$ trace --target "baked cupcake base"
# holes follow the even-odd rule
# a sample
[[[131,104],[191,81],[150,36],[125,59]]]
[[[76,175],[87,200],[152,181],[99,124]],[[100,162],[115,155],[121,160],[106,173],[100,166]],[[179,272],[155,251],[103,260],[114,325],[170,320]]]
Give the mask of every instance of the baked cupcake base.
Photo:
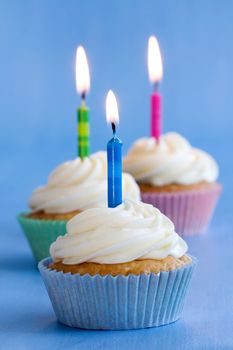
[[[131,329],[153,327],[164,325],[175,321],[180,318],[192,274],[197,260],[191,256],[192,261],[180,268],[177,268],[167,272],[163,271],[157,274],[154,273],[137,275],[131,274],[127,276],[121,275],[113,276],[108,274],[104,276],[98,275],[91,276],[88,274],[82,275],[53,270],[49,267],[52,262],[50,258],[45,259],[39,263],[39,269],[45,284],[56,315],[59,322],[69,326],[87,329],[104,329],[108,330],[121,329]]]
[[[171,219],[175,226],[176,231],[182,236],[189,235],[199,234],[206,231],[210,222],[219,197],[222,189],[221,185],[217,183],[210,184],[205,182],[200,182],[202,183],[186,186],[175,184],[159,187],[149,185],[141,184],[140,185],[142,201],[146,203],[151,204],[158,208],[163,213]]]
[[[82,211],[78,210],[66,213],[47,213],[41,210],[42,211],[30,212],[27,214],[25,216],[32,219],[49,220],[64,220],[68,221],[69,220],[74,216],[80,213]]]
[[[169,256],[161,260],[148,259],[144,260],[137,260],[125,263],[113,264],[84,263],[80,264],[72,265],[66,265],[61,262],[52,263],[49,267],[54,270],[59,271],[66,273],[68,272],[74,274],[78,273],[82,275],[88,274],[92,276],[97,274],[102,276],[109,275],[115,276],[120,275],[127,276],[131,274],[135,275],[139,275],[143,273],[148,274],[152,273],[157,274],[163,271],[170,271],[179,268],[181,268],[192,262],[189,256],[183,256],[180,258],[176,258]]]
[[[151,193],[151,192],[155,193],[168,192],[178,192],[183,191],[196,190],[205,189],[209,188],[209,189],[213,187],[213,185],[212,183],[208,183],[205,181],[203,181],[198,183],[189,185],[184,185],[175,183],[167,184],[169,185],[158,186],[154,186],[150,184],[142,184],[144,183],[139,184],[139,185],[141,192],[147,192]]]

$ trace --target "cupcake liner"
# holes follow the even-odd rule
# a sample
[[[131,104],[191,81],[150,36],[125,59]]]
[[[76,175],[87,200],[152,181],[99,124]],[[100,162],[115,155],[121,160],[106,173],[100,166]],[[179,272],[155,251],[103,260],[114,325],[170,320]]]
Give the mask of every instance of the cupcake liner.
[[[22,228],[25,235],[30,246],[35,259],[38,262],[43,259],[50,255],[49,250],[51,244],[55,241],[57,237],[66,233],[66,225],[67,221],[51,220],[45,220],[29,218],[25,216],[25,212],[16,216]]]
[[[191,277],[196,263],[196,259],[192,257],[192,263],[178,269],[167,272],[161,272],[157,275],[152,273],[148,275],[143,274],[126,276],[120,275],[114,277],[110,275],[103,276],[97,275],[94,276],[66,273],[49,269],[48,267],[52,260],[48,258],[41,261],[38,266],[46,287],[54,309],[58,321],[68,326],[86,329],[94,329],[117,330],[144,328],[160,326],[174,322],[180,318]]]
[[[163,213],[171,219],[175,226],[176,232],[183,236],[204,233],[207,229],[210,222],[219,197],[221,192],[222,187],[218,184],[214,184],[211,188],[175,192],[163,192],[159,193],[151,192],[141,192],[142,201],[146,203],[151,204],[159,209]]]

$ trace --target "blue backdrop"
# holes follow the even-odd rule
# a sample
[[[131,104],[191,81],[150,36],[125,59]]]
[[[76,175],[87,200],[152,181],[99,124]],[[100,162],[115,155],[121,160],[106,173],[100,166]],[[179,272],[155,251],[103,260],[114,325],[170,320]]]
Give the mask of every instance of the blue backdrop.
[[[76,47],[81,44],[85,46],[89,58],[91,74],[91,90],[87,100],[91,110],[91,138],[92,151],[104,148],[111,133],[105,122],[105,98],[107,90],[111,87],[116,93],[119,101],[121,122],[119,134],[123,141],[125,152],[135,138],[149,134],[149,95],[152,87],[148,81],[146,60],[147,42],[149,35],[155,34],[159,39],[164,61],[164,79],[161,85],[161,91],[164,96],[164,131],[177,130],[189,139],[194,145],[205,149],[214,155],[220,163],[222,182],[228,182],[227,167],[231,156],[233,108],[232,88],[233,74],[232,62],[233,58],[233,23],[232,18],[233,2],[207,0],[203,1],[126,0],[111,1],[105,0],[91,1],[63,0],[37,1],[31,0],[15,1],[0,1],[0,72],[1,162],[2,166],[1,181],[5,205],[14,212],[25,208],[27,199],[34,187],[45,182],[49,171],[62,161],[76,157],[76,109],[80,102],[75,87],[75,55]],[[229,188],[233,189],[229,176]]]
[[[161,348],[194,349],[232,349],[232,315],[229,311],[232,305],[233,286],[229,281],[229,269],[232,259],[232,196],[233,102],[232,93],[233,71],[233,1],[221,0],[66,0],[0,0],[0,153],[1,167],[0,184],[1,202],[0,265],[2,281],[0,297],[1,302],[0,327],[4,333],[0,347],[12,349],[69,348],[81,349],[102,348],[122,349],[130,346],[134,349],[154,349],[155,343]],[[91,109],[91,150],[104,149],[112,133],[105,120],[105,98],[107,90],[111,88],[117,95],[120,107],[120,121],[119,135],[124,143],[124,153],[135,138],[149,134],[149,95],[152,88],[148,80],[146,61],[147,40],[152,33],[159,39],[164,62],[164,78],[160,88],[164,98],[164,131],[176,130],[187,137],[193,145],[204,149],[214,155],[220,166],[220,179],[225,188],[210,230],[206,236],[189,239],[190,251],[199,258],[200,263],[193,282],[192,292],[186,306],[183,320],[176,325],[148,331],[109,333],[101,332],[87,333],[59,326],[56,321],[43,285],[37,271],[32,269],[33,261],[30,251],[15,219],[16,213],[27,208],[27,201],[33,189],[46,181],[48,173],[58,164],[76,156],[76,109],[80,102],[75,87],[75,48],[81,44],[86,48],[91,70],[91,90],[86,101]]]

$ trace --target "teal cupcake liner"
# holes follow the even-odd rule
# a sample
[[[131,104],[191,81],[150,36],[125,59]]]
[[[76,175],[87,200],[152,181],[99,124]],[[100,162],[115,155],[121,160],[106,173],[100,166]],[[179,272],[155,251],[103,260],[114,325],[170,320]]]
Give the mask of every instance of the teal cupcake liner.
[[[110,275],[103,276],[97,275],[94,276],[66,273],[59,271],[52,270],[48,267],[52,260],[48,258],[41,261],[38,266],[46,287],[58,321],[68,326],[86,329],[121,330],[155,327],[172,323],[180,318],[193,271],[196,264],[196,259],[192,257],[192,262],[184,267],[167,272],[161,272],[158,274],[151,274],[131,275],[127,276],[119,275],[114,277]]]
[[[32,251],[34,257],[37,262],[49,256],[50,256],[49,249],[51,244],[56,240],[58,236],[66,234],[66,225],[67,221],[63,220],[47,220],[35,219],[27,217],[25,212],[16,216],[21,226],[29,244]]]

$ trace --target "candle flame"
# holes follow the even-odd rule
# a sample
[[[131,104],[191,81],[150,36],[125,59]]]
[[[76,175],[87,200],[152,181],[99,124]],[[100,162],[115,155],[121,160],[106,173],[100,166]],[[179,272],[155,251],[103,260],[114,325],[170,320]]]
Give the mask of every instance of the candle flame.
[[[117,101],[115,96],[112,90],[110,90],[107,95],[106,100],[106,116],[107,122],[112,123],[119,123],[119,117]]]
[[[155,84],[162,80],[163,74],[163,68],[161,54],[157,38],[155,36],[151,36],[149,39],[148,44],[148,68],[149,78],[151,82]]]
[[[83,47],[79,46],[77,49],[76,54],[76,86],[77,92],[81,94],[81,95],[86,93],[89,91],[90,87],[90,77],[88,63],[85,51]]]

